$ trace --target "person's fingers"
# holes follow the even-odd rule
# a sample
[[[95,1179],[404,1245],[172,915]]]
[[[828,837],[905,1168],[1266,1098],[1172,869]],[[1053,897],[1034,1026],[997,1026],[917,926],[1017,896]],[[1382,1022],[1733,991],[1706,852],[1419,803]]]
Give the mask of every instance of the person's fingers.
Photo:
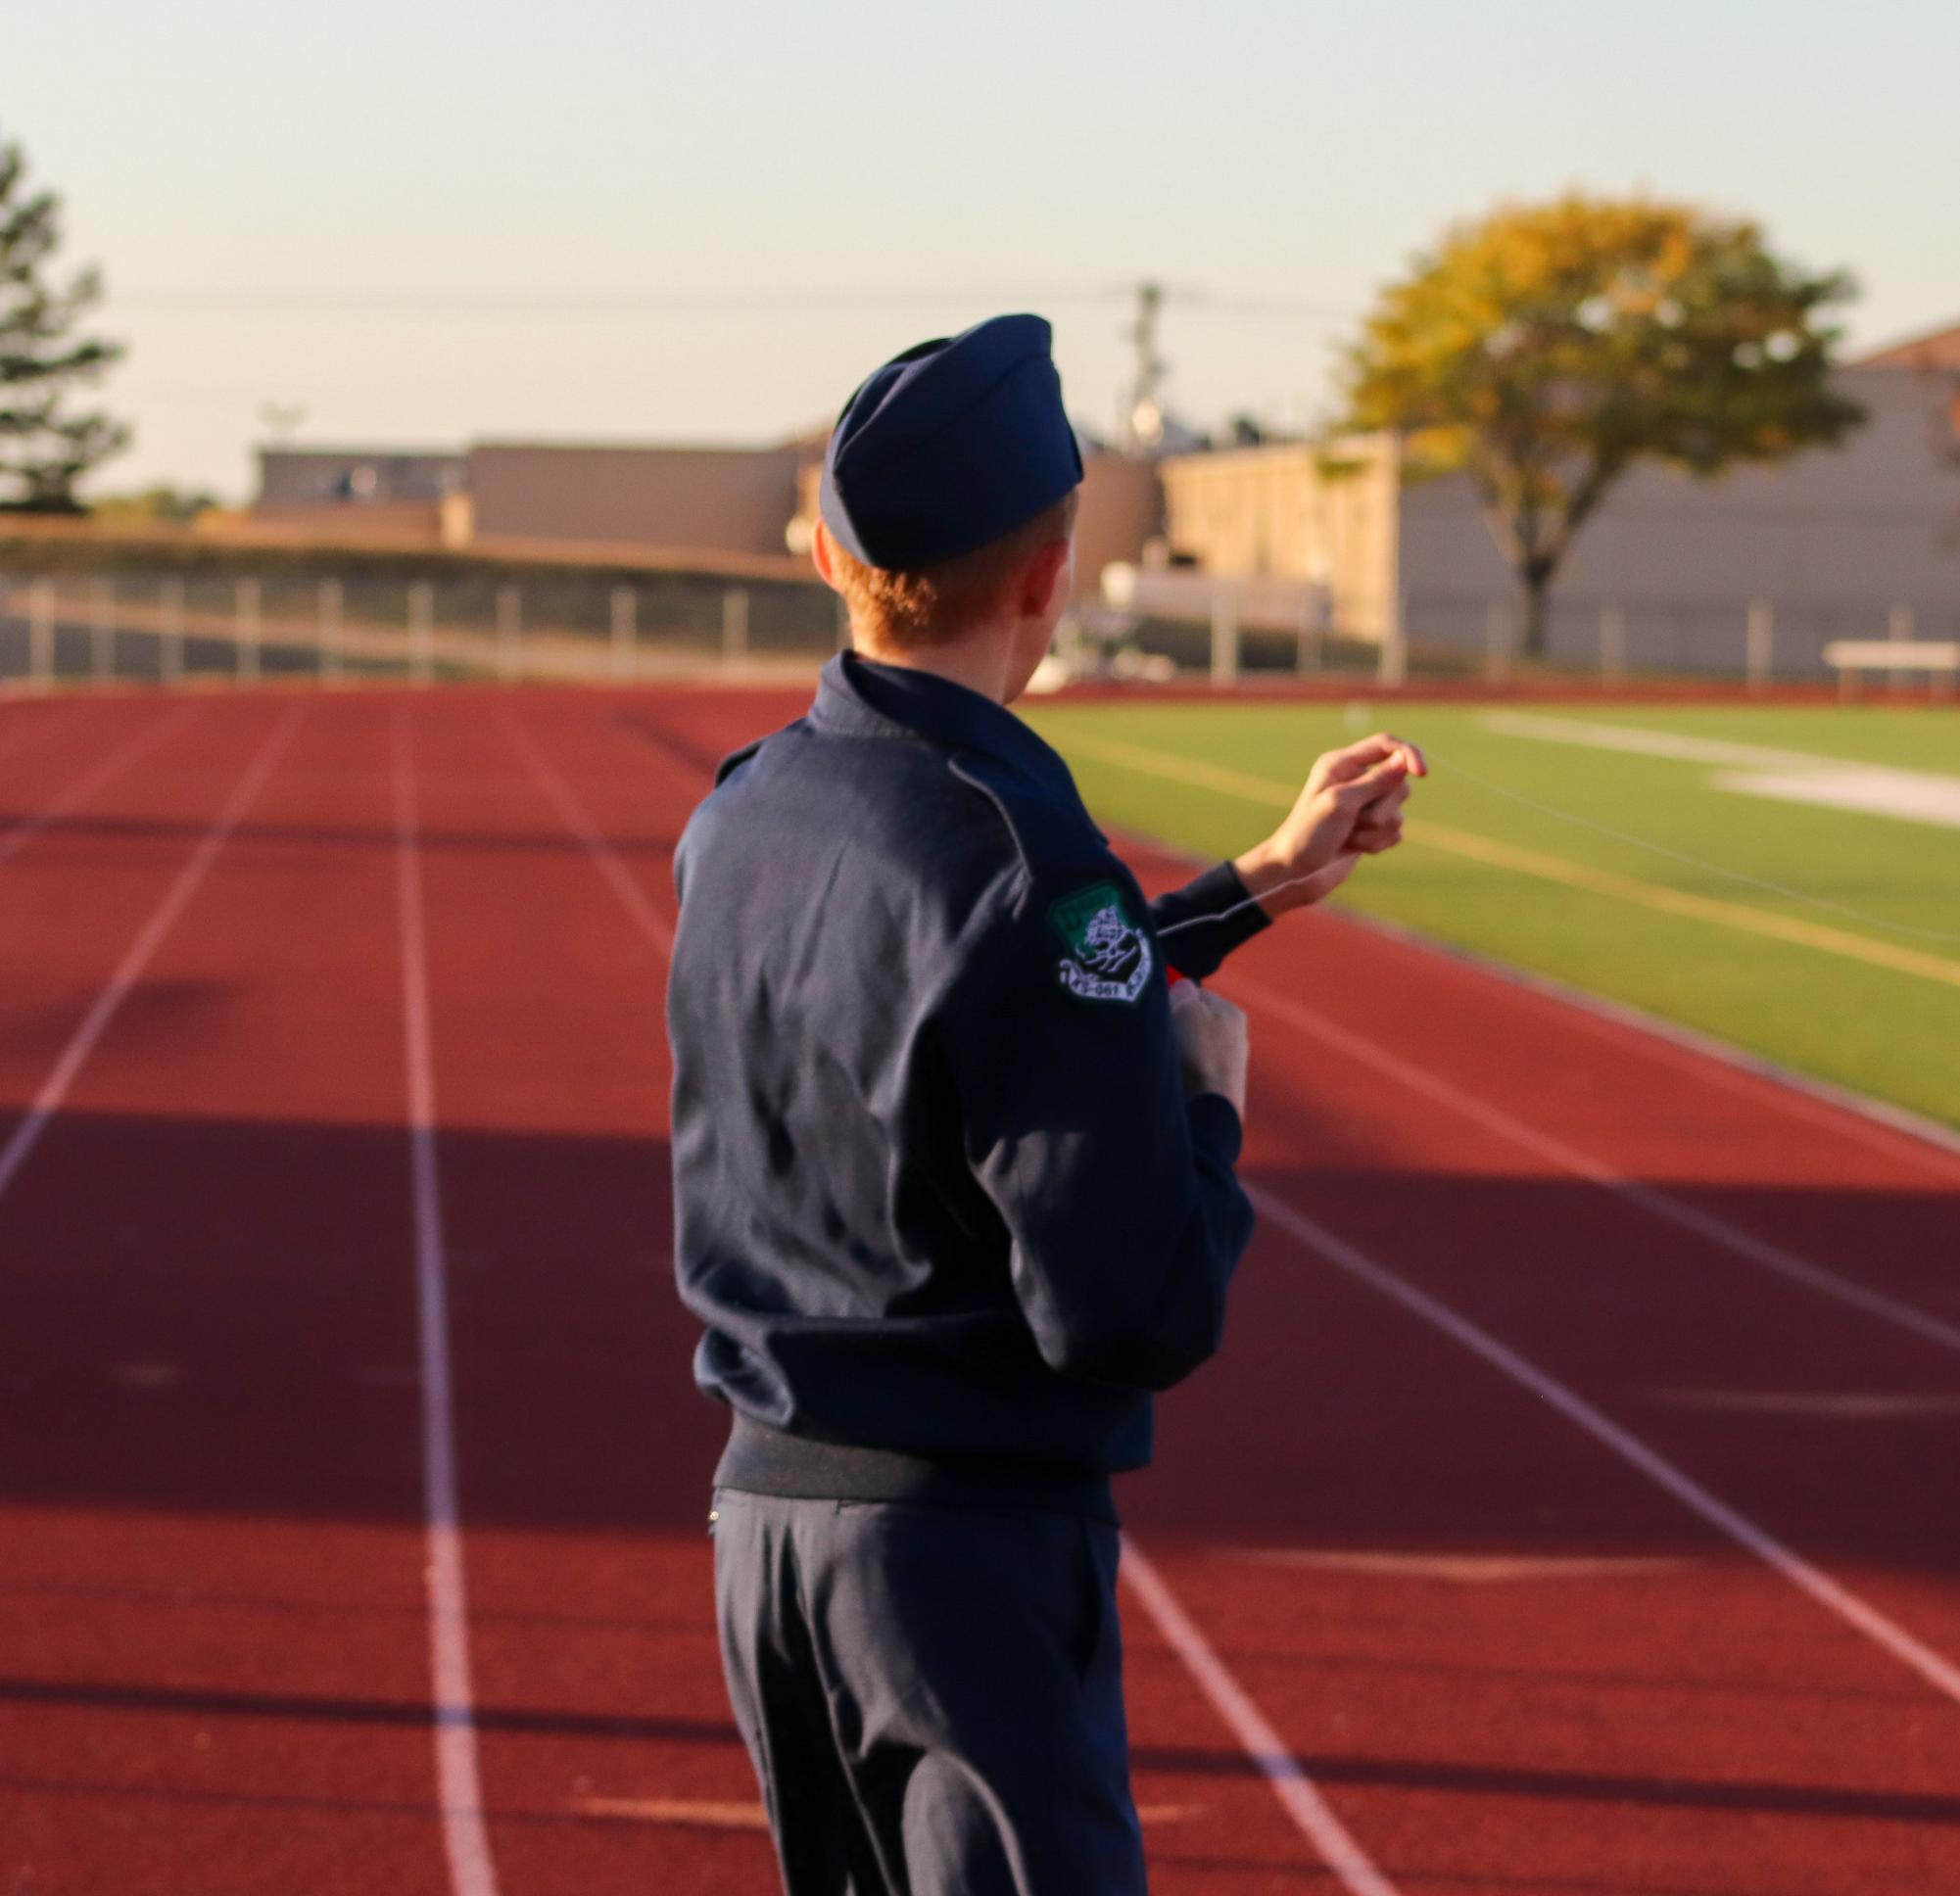
[[[1207,1010],[1214,1016],[1218,1025],[1223,1031],[1229,1032],[1243,1027],[1246,1019],[1241,1009],[1221,997],[1207,991],[1206,996]]]
[[[1340,783],[1358,777],[1371,766],[1396,754],[1398,742],[1383,734],[1370,736],[1323,753],[1316,759],[1312,775],[1324,783]]]
[[[1348,748],[1352,751],[1368,753],[1364,761],[1371,762],[1390,756],[1399,756],[1411,776],[1427,776],[1426,759],[1418,746],[1390,733],[1382,731]]]
[[[1408,771],[1399,754],[1393,754],[1373,764],[1358,776],[1333,785],[1333,793],[1339,805],[1350,811],[1357,811],[1405,782]]]

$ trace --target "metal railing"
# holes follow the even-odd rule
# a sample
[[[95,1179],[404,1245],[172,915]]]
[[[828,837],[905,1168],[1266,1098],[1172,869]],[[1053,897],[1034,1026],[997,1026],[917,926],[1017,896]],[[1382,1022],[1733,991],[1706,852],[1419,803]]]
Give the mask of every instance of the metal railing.
[[[0,574],[0,684],[35,688],[66,685],[314,682],[326,687],[367,678],[427,684],[469,680],[620,682],[712,672],[735,676],[807,672],[837,646],[841,627],[834,595],[812,585],[638,586],[578,575],[541,580],[380,580],[335,576],[157,577],[68,572],[58,575]]]
[[[628,581],[579,570],[542,577],[386,578],[356,573],[160,576],[69,570],[58,574],[0,573],[0,687],[29,688],[77,684],[348,683],[356,680],[623,683],[689,676],[805,677],[848,635],[837,598],[815,584]],[[1291,626],[1238,612],[1228,584],[1210,597],[1209,616],[1164,617],[1088,606],[1076,616],[1062,648],[1100,657],[1103,676],[1205,678],[1219,687],[1290,678],[1322,678],[1393,687],[1405,682],[1481,681],[1499,688],[1532,674],[1615,685],[1655,677],[1733,682],[1754,687],[1834,678],[1825,648],[1842,641],[1893,640],[1903,646],[1960,639],[1960,602],[1606,599],[1554,593],[1542,659],[1520,652],[1518,600],[1480,592],[1412,592],[1392,599],[1300,612]],[[1902,668],[1888,682],[1947,690],[1951,676]]]

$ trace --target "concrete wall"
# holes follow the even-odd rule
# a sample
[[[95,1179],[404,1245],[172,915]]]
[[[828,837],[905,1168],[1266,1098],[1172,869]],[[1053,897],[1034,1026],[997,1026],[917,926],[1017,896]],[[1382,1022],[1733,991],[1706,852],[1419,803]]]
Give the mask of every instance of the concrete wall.
[[[1348,636],[1378,640],[1394,610],[1397,560],[1399,455],[1393,439],[1372,435],[1324,445],[1289,444],[1171,457],[1160,464],[1166,498],[1166,530],[1173,557],[1189,557],[1204,571],[1219,577],[1287,577],[1327,587],[1337,629]]]
[[[1597,651],[1601,609],[1612,606],[1624,615],[1628,658],[1635,664],[1740,669],[1748,603],[1760,598],[1776,608],[1778,663],[1809,671],[1830,637],[1886,637],[1893,605],[1911,607],[1920,637],[1953,637],[1960,629],[1960,468],[1953,405],[1960,379],[1889,367],[1840,370],[1840,387],[1868,409],[1870,420],[1838,448],[1808,451],[1780,466],[1741,468],[1711,482],[1649,465],[1627,476],[1581,533],[1555,586],[1554,652],[1576,658]],[[1402,496],[1400,572],[1411,643],[1482,647],[1489,601],[1510,601],[1514,585],[1462,476],[1409,487]]]
[[[1113,562],[1138,562],[1146,543],[1162,530],[1164,502],[1156,465],[1109,452],[1086,456],[1076,521],[1076,596],[1079,601],[1099,597],[1102,570]]]
[[[479,542],[504,538],[596,542],[695,550],[783,555],[786,551],[785,531],[796,507],[797,450],[792,447],[751,450],[482,444],[468,456],[474,533]]]

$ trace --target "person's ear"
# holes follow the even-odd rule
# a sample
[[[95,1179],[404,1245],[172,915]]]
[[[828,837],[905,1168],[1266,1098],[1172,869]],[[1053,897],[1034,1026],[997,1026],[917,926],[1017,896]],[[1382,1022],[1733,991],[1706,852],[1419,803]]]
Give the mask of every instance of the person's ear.
[[[813,524],[811,546],[812,557],[820,578],[834,591],[837,590],[835,563],[828,531],[820,516]]]
[[[1063,601],[1057,601],[1055,593],[1070,567],[1074,542],[1065,537],[1045,543],[1030,554],[1023,567],[1018,605],[1021,617],[1037,620],[1047,618]]]

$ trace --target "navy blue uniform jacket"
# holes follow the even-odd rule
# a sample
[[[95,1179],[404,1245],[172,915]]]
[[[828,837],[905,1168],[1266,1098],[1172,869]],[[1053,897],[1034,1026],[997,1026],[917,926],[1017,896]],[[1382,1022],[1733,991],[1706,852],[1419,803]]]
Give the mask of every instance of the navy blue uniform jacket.
[[[1004,707],[950,681],[843,654],[827,664],[808,715],[726,761],[680,841],[675,872],[681,904],[669,992],[678,1275],[683,1301],[706,1325],[695,1379],[738,1412],[720,1485],[782,1495],[1032,1499],[1106,1511],[1109,1475],[1148,1461],[1152,1399],[1219,1348],[1229,1278],[1252,1231],[1252,1210],[1233,1174],[1241,1131],[1233,1107],[1216,1094],[1186,1101],[1170,1018],[1161,928],[1180,970],[1201,976],[1266,921],[1247,894],[1228,863],[1150,906],[1088,818],[1062,758]]]

